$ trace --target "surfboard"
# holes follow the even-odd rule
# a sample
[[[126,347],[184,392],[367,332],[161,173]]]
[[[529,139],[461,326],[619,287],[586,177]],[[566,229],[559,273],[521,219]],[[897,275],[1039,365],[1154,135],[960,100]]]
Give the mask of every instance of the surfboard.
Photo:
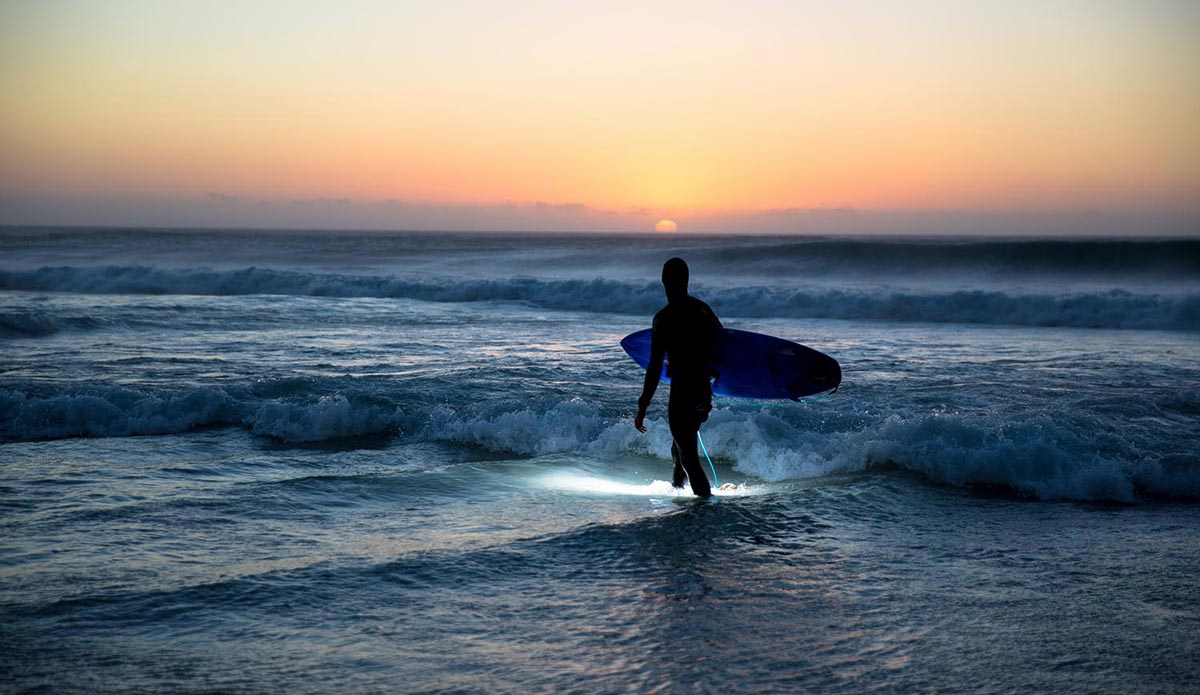
[[[834,358],[801,344],[768,335],[735,329],[723,329],[712,348],[711,363],[714,374],[713,393],[718,396],[758,399],[784,399],[795,400],[820,393],[836,391],[841,381],[841,367]],[[621,342],[622,349],[643,369],[647,368],[650,358],[652,329],[646,329],[626,336]],[[664,360],[663,378],[667,381],[667,364]]]

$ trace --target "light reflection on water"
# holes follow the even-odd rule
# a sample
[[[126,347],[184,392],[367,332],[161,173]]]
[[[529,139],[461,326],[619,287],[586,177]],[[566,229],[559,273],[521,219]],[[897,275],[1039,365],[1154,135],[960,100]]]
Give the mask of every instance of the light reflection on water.
[[[625,495],[647,497],[694,497],[689,488],[674,488],[668,480],[657,480],[643,484],[623,482],[595,476],[572,473],[560,472],[547,475],[539,482],[546,487],[553,489],[593,495]],[[735,487],[713,488],[714,495],[719,497],[761,494],[765,491],[765,487],[751,486],[744,483]]]

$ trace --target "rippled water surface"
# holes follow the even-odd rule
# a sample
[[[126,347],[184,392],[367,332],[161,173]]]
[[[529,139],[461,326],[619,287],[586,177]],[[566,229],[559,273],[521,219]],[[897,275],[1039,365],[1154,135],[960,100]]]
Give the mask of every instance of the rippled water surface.
[[[14,692],[999,692],[1189,692],[1200,677],[1200,609],[1195,568],[1200,554],[1200,298],[1200,247],[1194,242],[1011,242],[568,237],[6,230],[0,240],[0,685]],[[730,326],[793,338],[839,358],[845,379],[839,393],[798,403],[720,402],[703,432],[719,481],[737,485],[707,503],[669,488],[669,439],[661,394],[645,436],[629,424],[642,377],[616,344],[661,304],[656,266],[677,252],[692,260],[694,288]]]

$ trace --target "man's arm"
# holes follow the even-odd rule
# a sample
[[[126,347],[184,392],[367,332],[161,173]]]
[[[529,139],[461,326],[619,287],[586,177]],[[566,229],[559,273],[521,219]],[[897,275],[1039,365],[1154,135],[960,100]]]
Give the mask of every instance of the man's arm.
[[[652,334],[650,359],[647,368],[642,393],[638,401],[638,410],[635,419],[635,428],[640,432],[646,432],[644,421],[648,407],[660,381],[665,353],[665,349],[658,335],[658,331],[654,330]]]

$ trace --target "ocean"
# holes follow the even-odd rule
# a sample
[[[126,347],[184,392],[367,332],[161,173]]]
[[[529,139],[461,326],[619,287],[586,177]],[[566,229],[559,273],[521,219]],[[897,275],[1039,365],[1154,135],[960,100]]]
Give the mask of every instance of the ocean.
[[[0,229],[0,690],[16,693],[946,693],[1196,693],[1200,670],[1200,240],[290,232],[188,230]],[[665,386],[654,401],[644,436],[631,426],[643,375],[617,344],[664,304],[659,268],[676,254],[690,262],[693,294],[709,303],[727,326],[790,338],[838,358],[844,376],[839,392],[797,402],[720,400],[701,432],[719,482],[736,485],[705,502],[672,487]]]

